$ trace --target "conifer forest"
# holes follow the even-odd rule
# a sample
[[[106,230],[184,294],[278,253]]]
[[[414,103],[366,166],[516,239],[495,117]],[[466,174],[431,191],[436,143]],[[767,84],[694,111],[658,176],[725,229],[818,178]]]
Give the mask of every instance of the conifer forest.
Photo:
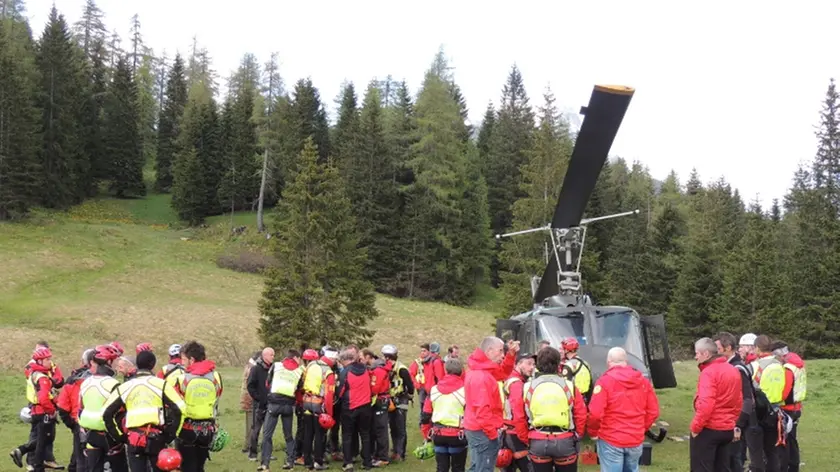
[[[21,220],[35,207],[64,210],[95,196],[141,199],[151,193],[169,193],[174,210],[185,225],[200,226],[209,216],[238,211],[255,211],[254,231],[266,232],[284,269],[275,271],[265,290],[286,293],[259,302],[262,313],[290,309],[294,292],[315,279],[330,278],[360,326],[372,315],[373,292],[464,305],[472,303],[479,287],[490,284],[504,295],[502,318],[531,308],[530,276],[543,273],[545,235],[541,233],[496,241],[494,234],[546,225],[552,215],[575,140],[574,129],[561,114],[550,89],[540,91],[539,106],[531,105],[533,90],[526,91],[520,71],[514,64],[479,126],[468,125],[467,108],[486,104],[467,103],[443,48],[432,58],[418,90],[410,90],[402,78],[378,77],[365,84],[344,83],[336,120],[329,119],[316,78],[283,77],[277,54],[261,58],[245,53],[237,70],[226,78],[214,70],[211,52],[196,44],[182,54],[164,55],[145,46],[139,17],[125,38],[109,30],[95,0],[88,0],[80,22],[70,25],[54,7],[46,25],[28,25],[22,0],[0,0],[0,220]],[[833,79],[827,80],[824,102],[814,104],[814,120],[819,119],[812,160],[796,172],[787,195],[767,208],[740,195],[723,177],[691,175],[652,176],[643,164],[612,156],[604,167],[586,213],[591,217],[639,209],[639,215],[598,222],[588,228],[583,265],[584,287],[598,303],[631,306],[643,315],[665,313],[672,346],[722,330],[779,335],[807,357],[840,356],[840,138],[840,100]],[[370,335],[361,328],[338,341],[352,341]],[[301,281],[296,270],[304,266],[314,278]],[[264,336],[271,336],[272,324],[264,321]],[[296,330],[316,329],[302,322]]]

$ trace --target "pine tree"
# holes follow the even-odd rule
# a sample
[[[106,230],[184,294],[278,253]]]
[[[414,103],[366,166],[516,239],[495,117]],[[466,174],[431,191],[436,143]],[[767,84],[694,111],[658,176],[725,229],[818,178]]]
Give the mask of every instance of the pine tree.
[[[520,187],[521,176],[520,168],[527,160],[526,151],[531,148],[534,129],[534,117],[519,69],[514,65],[504,86],[497,120],[494,126],[485,171],[489,191],[488,196],[491,218],[491,227],[494,233],[504,233],[512,224],[512,206],[516,200],[525,196]],[[498,252],[491,265],[491,282],[496,286],[499,282],[499,273]]]
[[[279,267],[272,269],[266,277],[263,298],[258,302],[261,315],[259,335],[267,345],[283,346],[291,344],[289,340],[317,345],[345,345],[349,343],[368,345],[375,332],[366,325],[378,316],[373,288],[363,277],[366,254],[358,245],[359,239],[349,200],[345,195],[341,179],[335,167],[319,162],[318,151],[311,136],[306,141],[296,163],[295,180],[290,182],[280,204],[274,247]]]
[[[92,175],[96,182],[109,179],[110,158],[105,149],[103,133],[103,110],[107,93],[107,77],[108,73],[105,63],[107,55],[102,39],[97,38],[89,48],[89,64],[86,70],[89,80],[87,93],[81,119],[81,123],[83,127],[84,150],[90,162]]]
[[[173,179],[175,183],[172,187],[172,203],[177,212],[179,218],[192,226],[196,226],[204,222],[206,211],[206,188],[204,184],[203,170],[195,148],[191,145],[188,149],[180,151],[177,159],[173,168]]]
[[[482,165],[482,173],[486,174],[487,170],[486,167],[491,149],[492,136],[496,121],[496,113],[492,103],[488,103],[479,132],[477,140],[477,146]]]
[[[43,147],[41,153],[41,166],[43,170],[42,202],[47,207],[64,208],[80,202],[91,193],[93,182],[89,157],[84,155],[83,142],[79,120],[85,102],[82,53],[72,41],[65,19],[53,8],[40,41],[36,58],[41,81],[37,103],[42,112]]]
[[[361,233],[360,244],[368,250],[368,261],[365,272],[367,280],[372,281],[377,288],[383,287],[387,289],[402,255],[396,250],[395,243],[400,239],[399,228],[395,223],[399,214],[398,186],[393,177],[393,161],[386,142],[379,89],[374,81],[367,88],[358,122],[341,131],[351,131],[356,134],[341,137],[336,130],[336,148],[343,148],[348,154],[343,155],[347,192]],[[343,124],[348,124],[347,116]]]
[[[310,79],[301,79],[296,83],[289,111],[290,113],[289,120],[290,132],[289,147],[286,155],[294,158],[303,148],[305,142],[308,137],[312,136],[319,152],[319,159],[326,161],[327,157],[331,154],[331,150],[326,112],[320,99],[320,95]]]
[[[144,164],[138,122],[140,118],[137,106],[137,90],[126,58],[119,58],[113,80],[104,107],[104,134],[105,148],[110,160],[111,189],[118,197],[131,196],[141,196],[146,194],[146,188],[143,179],[143,170]]]
[[[249,54],[244,57],[232,83],[233,87],[231,94],[232,98],[224,112],[223,126],[226,137],[223,150],[225,156],[224,173],[221,179],[219,190],[219,197],[225,208],[236,209],[253,208],[259,193],[258,139],[256,126],[253,120],[255,97],[258,93],[259,75],[255,57]]]
[[[513,230],[517,231],[543,226],[550,223],[570,158],[573,147],[567,122],[559,115],[553,93],[547,89],[544,96],[545,104],[540,110],[540,125],[534,136],[532,148],[526,151],[527,162],[521,166],[522,181],[520,189],[526,196],[513,203]],[[505,302],[505,311],[499,315],[505,316],[523,311],[531,306],[530,280],[532,276],[541,275],[546,265],[546,249],[550,250],[545,234],[538,233],[518,236],[505,241],[500,255],[502,270],[501,275],[501,289]]]
[[[156,128],[159,106],[157,100],[155,69],[155,59],[150,50],[142,56],[134,76],[137,93],[137,107],[139,116],[138,123],[138,136],[140,137],[143,162],[156,162],[157,143]]]
[[[354,86],[352,82],[348,82],[343,85],[338,101],[339,106],[338,119],[330,140],[332,145],[333,151],[332,155],[341,169],[346,165],[353,165],[346,162],[354,158],[355,147],[358,145],[354,140],[358,138],[359,132],[359,125],[360,115],[357,103],[357,99]]]
[[[156,173],[155,189],[160,192],[168,192],[171,188],[173,179],[172,172],[173,156],[177,153],[176,144],[180,129],[180,120],[183,115],[187,100],[187,90],[183,60],[178,53],[175,58],[172,66],[169,71],[166,88],[164,107],[159,119],[157,140]]]
[[[680,268],[681,254],[681,248],[680,241],[687,231],[686,222],[678,207],[670,201],[666,201],[663,205],[661,213],[655,220],[648,238],[648,249],[643,253],[642,265],[647,268],[642,285],[642,292],[645,298],[645,307],[650,315],[667,314]],[[666,195],[660,194],[660,199],[668,199]]]
[[[32,79],[35,68],[33,61],[33,44],[28,25],[17,19],[18,7],[3,4],[7,8],[0,17],[0,221],[20,217],[26,213],[40,190],[41,171],[38,160],[38,150],[40,142],[38,132],[38,111],[32,104],[36,85]]]
[[[279,73],[277,52],[271,54],[270,60],[266,64],[264,69],[263,94],[263,101],[264,105],[260,130],[260,143],[263,148],[263,156],[262,169],[260,175],[260,184],[257,208],[257,224],[259,233],[265,231],[264,216],[264,206],[268,198],[273,197],[268,192],[275,180],[273,173],[276,167],[272,158],[278,145],[279,138],[278,133],[280,122],[277,118],[278,101],[283,97],[283,80]]]

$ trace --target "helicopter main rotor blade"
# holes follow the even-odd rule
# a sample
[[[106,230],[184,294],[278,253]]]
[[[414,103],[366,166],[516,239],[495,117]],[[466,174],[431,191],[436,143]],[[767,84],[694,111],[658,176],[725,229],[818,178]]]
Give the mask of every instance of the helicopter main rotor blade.
[[[634,92],[634,88],[622,86],[599,86],[595,85],[589,103],[582,111],[584,117],[561,189],[551,224],[551,228],[571,228],[579,225],[586,207],[605,162]],[[557,293],[557,275],[558,269],[556,259],[551,257],[534,298],[534,303],[540,303],[545,299]],[[563,271],[573,269],[564,266]]]

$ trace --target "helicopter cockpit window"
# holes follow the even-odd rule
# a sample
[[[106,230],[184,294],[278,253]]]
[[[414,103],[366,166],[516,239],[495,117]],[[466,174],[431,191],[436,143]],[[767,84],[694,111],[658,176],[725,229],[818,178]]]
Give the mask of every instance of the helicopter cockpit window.
[[[629,353],[641,359],[644,359],[644,350],[641,337],[640,338],[641,331],[639,319],[632,312],[626,311],[603,314],[594,319],[592,328],[593,334],[593,343],[612,347],[619,346],[623,348]]]
[[[537,339],[544,339],[549,341],[553,347],[559,347],[563,339],[572,337],[576,338],[581,345],[587,344],[587,340],[584,330],[584,319],[581,313],[576,315],[557,317],[559,316],[546,316],[539,319]]]

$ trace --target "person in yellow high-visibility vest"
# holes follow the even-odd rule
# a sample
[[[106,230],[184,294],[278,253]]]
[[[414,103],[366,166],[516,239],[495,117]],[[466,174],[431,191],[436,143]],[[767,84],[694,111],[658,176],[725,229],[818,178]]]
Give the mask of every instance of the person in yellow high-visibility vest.
[[[437,472],[464,472],[467,456],[467,443],[463,426],[463,420],[466,402],[462,372],[462,365],[459,359],[451,359],[445,363],[445,376],[431,390],[422,408],[420,418],[422,431],[424,439],[433,441],[437,468]]]
[[[84,381],[79,389],[79,401],[80,405],[79,424],[85,438],[86,472],[104,472],[107,463],[108,470],[118,472],[128,472],[128,466],[125,448],[122,443],[117,443],[108,435],[103,417],[105,405],[114,390],[119,384],[115,377],[116,373],[111,366],[119,357],[118,351],[111,346],[102,345],[96,347],[93,359],[96,367],[95,373]]]
[[[785,370],[781,362],[772,353],[770,338],[766,335],[760,335],[755,340],[755,349],[756,359],[750,363],[753,385],[756,396],[756,412],[759,423],[758,427],[749,429],[747,436],[747,443],[750,456],[750,463],[764,463],[764,470],[777,471],[780,466],[778,450],[776,446],[778,439],[778,424],[779,406],[784,402]]]
[[[223,384],[221,376],[216,370],[215,362],[207,359],[204,345],[194,341],[188,341],[179,351],[184,369],[177,371],[170,376],[177,392],[183,396],[185,402],[184,423],[179,436],[178,449],[182,457],[184,472],[203,472],[206,461],[209,457],[209,449],[217,430],[218,403],[223,391]]]
[[[307,363],[303,379],[303,415],[304,429],[302,451],[305,466],[315,470],[327,470],[324,459],[326,442],[326,430],[322,425],[329,420],[323,417],[325,415],[335,421],[334,409],[335,375],[331,365],[321,359],[317,351],[308,348],[303,355],[303,359]]]
[[[593,386],[591,369],[587,362],[578,356],[578,352],[580,345],[578,340],[572,336],[563,340],[561,345],[565,354],[565,360],[562,365],[563,368],[567,374],[567,378],[573,381],[575,386],[581,393],[586,403],[588,404],[591,394]]]
[[[150,351],[142,351],[137,355],[136,364],[138,370],[132,379],[118,386],[113,390],[104,407],[103,418],[108,434],[127,445],[128,463],[132,471],[144,471],[149,468],[154,472],[162,472],[156,466],[158,454],[171,442],[178,437],[183,424],[186,405],[184,401],[171,384],[155,376],[153,372],[156,361],[155,355]],[[122,427],[117,421],[117,416],[121,409],[125,411],[125,423]]]
[[[296,451],[296,442],[293,429],[293,422],[296,404],[296,397],[302,386],[303,369],[301,355],[297,349],[290,349],[283,360],[273,363],[268,372],[266,382],[269,388],[267,400],[267,411],[263,428],[263,439],[261,447],[261,464],[257,471],[268,471],[273,447],[273,436],[279,419],[282,425],[286,449],[286,460],[282,468],[288,470],[293,469],[296,458],[300,451]]]

